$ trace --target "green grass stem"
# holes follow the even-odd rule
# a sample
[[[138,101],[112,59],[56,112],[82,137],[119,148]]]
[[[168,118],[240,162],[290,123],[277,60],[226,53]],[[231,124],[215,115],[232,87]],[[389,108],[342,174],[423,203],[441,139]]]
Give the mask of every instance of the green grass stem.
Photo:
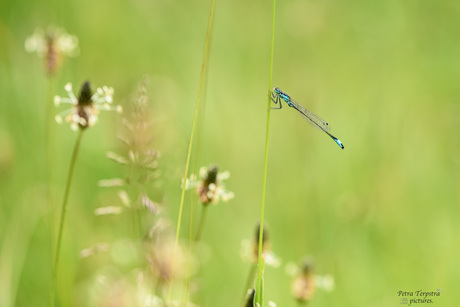
[[[80,145],[84,130],[79,129],[78,135],[75,143],[72,155],[67,178],[61,212],[59,227],[57,242],[54,261],[53,270],[52,283],[50,293],[50,301],[49,306],[53,307],[55,303],[55,299],[57,280],[60,255],[61,246],[64,227],[65,225],[69,192],[71,185],[72,177]]]
[[[266,133],[265,142],[264,163],[263,180],[262,193],[261,210],[260,221],[259,240],[258,257],[258,269],[257,274],[256,285],[255,302],[259,304],[262,307],[263,305],[263,283],[264,261],[262,257],[263,238],[264,216],[265,205],[266,187],[267,170],[268,162],[268,151],[269,133],[271,108],[271,98],[272,82],[273,68],[274,46],[275,17],[276,0],[273,0],[272,7],[272,29],[271,38],[270,61],[269,79],[268,86],[267,118],[266,123]]]
[[[198,242],[201,238],[201,237],[205,222],[208,209],[209,205],[203,205],[202,208],[202,212],[197,230],[195,238],[195,241]]]
[[[47,218],[49,218],[50,229],[52,229],[51,234],[52,234],[51,238],[54,238],[54,232],[55,226],[54,224],[55,218],[54,214],[55,210],[54,181],[54,146],[55,142],[54,113],[55,110],[53,101],[54,83],[54,79],[52,76],[48,76],[47,81],[48,85],[47,88],[46,103],[45,126],[46,166],[46,177],[47,199],[48,205],[47,209],[49,213]]]
[[[199,104],[204,73],[205,72],[206,62],[208,52],[209,40],[211,31],[212,21],[214,13],[215,4],[215,0],[212,0],[211,10],[208,25],[205,43],[205,47],[203,55],[202,67],[201,68],[199,85],[195,107],[194,115],[189,145],[186,163],[181,197],[178,217],[175,242],[173,256],[173,263],[175,262],[181,225],[181,221],[185,196],[186,180],[188,176],[189,167],[190,163],[190,159],[193,145],[193,141],[199,107]],[[171,298],[172,285],[172,281],[174,276],[174,270],[171,273],[171,278],[168,293],[168,302]]]
[[[192,162],[191,161],[191,166],[192,172],[194,169],[198,175],[200,162],[201,152],[202,134],[204,123],[204,117],[205,119],[204,111],[206,108],[206,100],[207,89],[208,83],[205,81],[203,91],[200,107],[198,114],[196,132],[196,138]],[[189,224],[189,236],[188,236],[190,252],[193,252],[196,239],[196,235],[194,232],[195,218],[197,203],[197,197],[190,197]],[[189,297],[191,278],[189,275],[186,285],[184,299],[185,297],[184,303],[185,305]],[[209,68],[210,57],[210,53],[208,48],[208,54],[205,68],[204,79],[207,80]],[[212,38],[212,31],[209,40],[210,40],[209,44],[211,44]]]

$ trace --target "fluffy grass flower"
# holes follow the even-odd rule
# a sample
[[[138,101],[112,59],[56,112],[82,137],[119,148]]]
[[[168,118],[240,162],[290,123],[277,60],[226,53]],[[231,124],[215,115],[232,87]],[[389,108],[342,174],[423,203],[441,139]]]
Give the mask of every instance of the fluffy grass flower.
[[[124,146],[120,151],[120,153],[108,152],[107,157],[118,164],[122,165],[125,170],[124,176],[117,178],[113,178],[99,181],[99,185],[103,187],[113,187],[120,188],[119,193],[119,197],[123,206],[121,207],[113,207],[113,206],[98,208],[96,212],[97,215],[113,214],[118,214],[125,211],[132,214],[132,221],[133,237],[136,239],[143,235],[151,222],[152,215],[145,213],[159,214],[161,210],[161,204],[163,201],[163,194],[160,189],[161,183],[161,174],[158,160],[160,156],[160,152],[153,148],[154,133],[153,128],[154,123],[147,94],[148,77],[144,77],[138,87],[137,92],[128,108],[126,116],[122,119],[123,129],[117,136]]]
[[[176,258],[171,257],[175,247],[174,237],[170,222],[164,218],[159,218],[150,230],[147,236],[143,240],[150,273],[152,279],[156,285],[157,294],[163,295],[167,285],[172,282],[177,282],[178,288],[186,280],[187,280],[198,271],[198,263],[191,251],[185,244],[178,244]]]
[[[50,27],[45,31],[41,28],[36,29],[32,35],[25,40],[25,50],[30,53],[37,53],[38,56],[45,59],[45,68],[48,74],[53,75],[60,66],[63,56],[73,57],[79,54],[78,39],[76,36],[68,34],[65,30],[61,28]]]
[[[81,129],[85,129],[94,125],[97,121],[99,112],[102,110],[122,112],[122,106],[112,106],[114,92],[113,88],[105,86],[98,88],[94,94],[92,91],[89,81],[85,81],[81,87],[78,98],[74,95],[71,83],[67,83],[65,87],[68,97],[55,96],[54,102],[57,107],[61,104],[70,104],[73,106],[69,109],[64,111],[55,117],[56,121],[59,123],[63,123],[63,118],[70,123],[73,130]]]

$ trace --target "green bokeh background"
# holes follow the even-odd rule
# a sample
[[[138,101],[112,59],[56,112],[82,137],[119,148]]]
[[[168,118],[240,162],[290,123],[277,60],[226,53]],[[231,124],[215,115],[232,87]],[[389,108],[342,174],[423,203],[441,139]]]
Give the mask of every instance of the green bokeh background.
[[[289,107],[271,113],[265,220],[269,228],[272,250],[284,261],[280,269],[266,268],[265,299],[275,301],[280,306],[297,306],[290,293],[291,279],[283,269],[289,261],[298,262],[306,253],[314,256],[316,274],[333,274],[336,288],[330,293],[318,290],[309,306],[399,306],[398,291],[434,291],[442,287],[441,297],[435,297],[433,306],[455,306],[460,300],[459,230],[460,176],[460,83],[460,1],[277,1],[273,84],[290,93],[294,99],[329,121],[333,132],[345,145],[343,152],[326,136],[308,125]],[[0,295],[4,306],[46,306],[48,298],[52,255],[45,199],[45,108],[48,85],[41,60],[24,50],[24,41],[38,27],[46,28],[50,24],[61,26],[79,38],[81,52],[77,58],[67,58],[54,83],[54,94],[64,95],[64,84],[71,81],[76,87],[87,78],[96,86],[109,85],[115,88],[115,103],[128,106],[143,75],[150,76],[148,91],[154,121],[155,148],[162,152],[161,165],[167,216],[176,224],[180,199],[180,182],[184,169],[196,99],[211,1],[26,1],[2,1],[0,5]],[[199,290],[193,301],[202,306],[238,306],[250,265],[240,259],[240,241],[253,237],[254,228],[260,217],[271,26],[271,1],[221,1],[217,0],[197,140],[199,156],[194,156],[197,165],[216,163],[232,174],[226,186],[237,195],[229,202],[210,208],[203,238],[208,257],[200,271]],[[102,263],[77,257],[81,248],[130,236],[125,220],[94,217],[94,209],[108,202],[114,194],[97,186],[98,180],[120,176],[123,170],[105,157],[105,152],[121,147],[115,136],[121,130],[119,114],[103,113],[98,124],[84,135],[70,198],[61,270],[60,297],[64,305],[79,305]],[[58,200],[62,196],[67,169],[76,134],[66,125],[56,127],[56,147],[55,162]]]

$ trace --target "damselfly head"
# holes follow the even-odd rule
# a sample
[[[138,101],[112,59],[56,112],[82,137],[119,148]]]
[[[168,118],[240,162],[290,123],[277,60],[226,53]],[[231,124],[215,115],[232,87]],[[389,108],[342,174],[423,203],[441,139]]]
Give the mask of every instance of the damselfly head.
[[[279,88],[277,87],[275,87],[273,91],[278,94],[281,92]]]

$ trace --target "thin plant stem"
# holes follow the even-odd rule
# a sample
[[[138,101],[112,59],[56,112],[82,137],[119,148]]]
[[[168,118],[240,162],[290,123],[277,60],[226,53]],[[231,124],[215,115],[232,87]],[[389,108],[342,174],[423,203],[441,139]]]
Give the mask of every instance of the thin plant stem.
[[[47,85],[45,119],[45,150],[46,158],[45,162],[46,180],[46,199],[47,203],[46,210],[46,216],[49,227],[49,232],[50,246],[53,246],[54,239],[56,236],[56,226],[57,210],[54,185],[55,181],[54,164],[55,158],[54,160],[55,143],[54,110],[53,96],[54,90],[54,80],[53,76],[49,75],[47,77]],[[51,269],[53,265],[53,263],[51,256],[49,263]],[[52,247],[50,251],[52,256]]]
[[[204,85],[203,94],[197,119],[196,138],[192,162],[191,163],[191,170],[197,170],[197,165],[200,165],[201,149],[202,134],[204,123],[204,112],[206,104],[207,99],[206,99],[208,83],[206,81],[208,77],[210,57],[210,53],[208,48],[208,59],[206,63],[204,77],[205,80]],[[190,200],[189,221],[189,234],[188,238],[190,251],[193,252],[195,240],[194,239],[194,227],[195,215],[197,203],[197,198],[192,196]],[[182,305],[185,306],[189,298],[190,286],[192,277],[189,275],[186,282]],[[211,44],[212,38],[212,32],[209,39]]]
[[[131,218],[131,232],[132,238],[134,241],[138,238],[137,233],[138,228],[137,225],[137,220],[138,222],[137,215],[137,211],[134,207],[132,196],[133,193],[130,193],[129,192],[132,192],[133,188],[132,185],[134,181],[134,169],[132,165],[131,164],[128,172],[129,172],[128,176],[130,184],[128,189],[129,191],[128,197],[129,197],[130,201],[129,205]]]
[[[55,229],[54,221],[55,221],[54,215],[55,209],[54,184],[54,144],[55,140],[54,117],[53,118],[54,112],[53,98],[52,96],[54,85],[54,79],[52,76],[48,76],[47,81],[48,85],[47,90],[46,103],[45,126],[45,135],[46,157],[46,177],[47,197],[50,222],[50,229]],[[51,231],[52,235],[52,239],[54,236],[53,231]]]
[[[265,143],[264,164],[263,179],[262,194],[261,209],[260,224],[259,237],[258,260],[258,270],[257,274],[256,285],[255,302],[259,303],[261,307],[263,306],[263,281],[264,261],[262,257],[263,241],[264,212],[265,206],[266,188],[266,184],[268,160],[268,148],[270,120],[271,102],[271,96],[273,68],[274,46],[275,18],[276,0],[273,0],[272,7],[272,28],[271,39],[270,62],[268,89],[267,117],[266,124],[266,134]]]
[[[177,225],[175,242],[172,261],[173,265],[175,262],[176,256],[181,225],[181,221],[185,196],[186,180],[188,176],[189,167],[194,135],[199,107],[199,103],[200,99],[201,91],[205,69],[208,50],[209,40],[214,12],[215,4],[215,0],[212,0],[212,4],[208,26],[203,57],[202,65],[200,74],[200,78],[197,97],[195,107],[194,116],[187,157],[185,169],[185,173],[183,179],[183,184],[181,197],[178,218]],[[171,272],[169,288],[167,297],[170,302],[172,287],[172,282],[174,275],[174,268]]]
[[[206,209],[210,206],[208,205],[203,205],[202,213],[201,215],[199,224],[195,238],[195,242],[198,242],[201,238],[201,237],[205,222],[207,213],[208,210]]]
[[[4,238],[0,245],[0,306],[16,306],[17,295],[20,288],[21,277],[25,267],[26,256],[28,255],[28,250],[36,228],[40,218],[40,214],[35,211],[31,211],[29,198],[20,202],[12,207],[12,211],[10,217],[5,221],[4,234]]]
[[[139,176],[139,166],[136,164],[130,166],[129,177],[130,184],[127,190],[128,196],[130,200],[130,209],[132,216],[132,236],[134,241],[138,240],[142,233],[142,229],[141,216],[138,207],[136,203],[136,199],[140,194],[140,190],[139,183],[136,181]]]
[[[69,168],[62,206],[59,226],[59,230],[58,235],[53,268],[52,284],[50,294],[50,302],[49,306],[53,307],[55,302],[55,296],[57,281],[59,261],[60,259],[60,254],[63,232],[65,224],[67,210],[68,198],[70,190],[72,178],[73,173],[76,162],[76,160],[84,130],[79,128],[79,132],[75,143],[73,152]]]
[[[189,219],[189,234],[188,232],[189,247],[190,251],[193,251],[195,242],[193,238],[194,231],[195,211],[197,205],[197,201],[195,197],[190,198]],[[188,276],[188,277],[185,283],[184,296],[183,294],[182,306],[186,306],[189,296],[191,280],[191,276]],[[195,153],[195,163],[197,159],[197,156]],[[199,129],[198,127],[198,131],[199,133]]]

